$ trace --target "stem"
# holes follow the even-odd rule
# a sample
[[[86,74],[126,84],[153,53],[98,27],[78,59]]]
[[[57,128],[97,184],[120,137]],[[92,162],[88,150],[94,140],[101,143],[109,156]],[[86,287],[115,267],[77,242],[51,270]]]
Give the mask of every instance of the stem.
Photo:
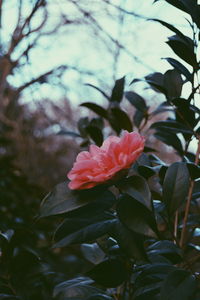
[[[180,243],[180,244],[181,249],[184,245],[185,237],[186,233],[187,223],[189,213],[190,205],[192,198],[192,194],[194,186],[194,180],[192,180],[191,183],[188,194],[188,196],[186,204],[185,213],[183,221],[183,226],[181,234]],[[195,159],[195,165],[198,165],[199,160],[200,148],[200,135],[199,137],[198,146]]]
[[[175,213],[174,228],[174,236],[175,238],[174,243],[176,244],[177,237],[177,233],[178,221],[178,209]]]

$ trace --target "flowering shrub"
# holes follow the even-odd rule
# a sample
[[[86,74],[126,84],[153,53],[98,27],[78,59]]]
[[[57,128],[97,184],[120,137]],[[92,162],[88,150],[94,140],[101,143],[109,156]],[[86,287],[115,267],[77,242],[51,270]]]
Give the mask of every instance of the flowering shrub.
[[[77,157],[76,161],[72,169],[68,174],[68,178],[72,181],[68,184],[70,189],[87,189],[95,186],[98,184],[103,183],[111,179],[118,174],[120,170],[128,169],[135,160],[139,157],[143,150],[144,146],[144,138],[135,132],[129,133],[125,131],[123,136],[121,139],[115,136],[111,136],[104,141],[101,147],[95,145],[91,145],[89,152],[85,151],[81,152]]]
[[[200,146],[200,111],[197,103],[199,95],[199,63],[198,52],[200,23],[199,14],[199,6],[195,0],[165,0],[189,15],[192,32],[191,38],[172,25],[157,19],[152,21],[162,24],[174,33],[167,43],[179,59],[165,58],[173,68],[163,74],[158,72],[148,75],[142,80],[157,93],[162,93],[166,99],[157,108],[151,108],[143,97],[133,91],[134,87],[141,79],[133,79],[131,83],[132,90],[126,91],[125,81],[124,77],[116,81],[110,96],[100,89],[96,88],[108,100],[108,107],[103,107],[91,102],[80,104],[98,115],[91,119],[87,117],[79,120],[77,132],[69,134],[82,139],[81,147],[89,147],[89,151],[80,152],[72,169],[68,175],[69,180],[59,184],[41,202],[39,224],[45,216],[49,221],[51,234],[54,227],[53,246],[55,252],[51,252],[43,239],[37,249],[37,236],[29,234],[34,228],[37,234],[43,237],[38,224],[29,226],[19,218],[15,221],[18,235],[22,225],[27,228],[26,233],[17,238],[15,233],[7,228],[3,217],[10,218],[9,212],[1,215],[5,233],[0,234],[0,256],[1,260],[0,287],[0,299],[40,300],[53,298],[59,300],[104,300],[142,300],[146,299],[157,300],[200,300],[200,275],[199,271],[200,255],[200,224],[199,220],[200,182],[200,168],[199,164]],[[84,268],[76,270],[77,277],[69,278],[65,265],[65,252],[69,246],[80,252],[86,264]],[[148,137],[152,135],[176,153],[178,160],[171,163],[161,160],[159,153],[149,142]],[[122,107],[123,101],[128,101],[134,110],[133,119]],[[185,96],[181,89],[186,82],[190,87],[190,94]],[[116,134],[104,140],[105,127]],[[167,119],[158,121],[159,113],[170,113]],[[5,200],[13,181],[2,184],[9,186],[4,196]],[[26,196],[19,195],[19,201],[26,202]],[[191,141],[195,141],[194,151],[190,151]],[[62,252],[64,259],[59,261]],[[153,122],[155,115],[158,119]],[[15,172],[11,177],[17,176]]]
[[[43,201],[40,212],[41,216],[59,215],[64,218],[54,234],[54,248],[60,248],[78,244],[83,256],[90,264],[83,276],[61,282],[54,289],[55,299],[85,299],[89,300],[106,299],[141,300],[145,299],[158,300],[179,300],[200,299],[199,264],[200,260],[199,245],[199,235],[200,226],[199,219],[200,179],[199,156],[200,152],[200,130],[199,126],[200,114],[199,108],[196,104],[199,96],[199,62],[196,54],[199,41],[200,20],[197,0],[166,1],[190,15],[192,24],[192,38],[185,35],[172,25],[157,19],[153,20],[160,23],[175,33],[167,43],[181,61],[171,58],[165,58],[173,68],[163,73],[148,74],[144,80],[154,91],[165,95],[165,101],[156,108],[152,109],[147,104],[145,99],[133,91],[125,91],[125,78],[117,79],[110,97],[99,88],[95,88],[108,100],[108,107],[104,108],[92,102],[80,104],[95,113],[98,117],[92,119],[82,118],[78,124],[78,131],[74,135],[82,138],[82,146],[89,146],[89,151],[80,152],[68,177],[71,181],[60,184]],[[168,164],[160,159],[158,151],[148,144],[149,134],[169,146],[177,153],[178,160]],[[132,123],[129,114],[120,106],[126,98],[135,109]],[[109,126],[117,134],[104,140],[104,126]],[[185,83],[190,84],[192,92],[185,99],[181,89]],[[170,111],[170,118],[158,120],[159,114]],[[189,151],[191,140],[196,141],[194,153]],[[131,83],[133,88],[141,79],[134,79]],[[144,139],[140,134],[147,136],[144,147]],[[124,131],[122,137],[117,137]],[[90,145],[91,141],[97,145]],[[156,115],[157,120],[152,122]]]

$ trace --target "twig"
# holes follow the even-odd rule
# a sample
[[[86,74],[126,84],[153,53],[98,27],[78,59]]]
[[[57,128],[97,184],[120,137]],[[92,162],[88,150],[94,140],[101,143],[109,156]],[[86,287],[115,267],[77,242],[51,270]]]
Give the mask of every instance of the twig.
[[[177,234],[178,220],[178,209],[175,213],[174,228],[174,235],[175,239],[174,242],[176,245]]]
[[[192,195],[194,186],[194,180],[192,180],[191,183],[188,194],[188,196],[186,204],[185,213],[183,221],[183,227],[181,232],[180,245],[181,249],[184,245],[185,238],[186,232],[187,222],[189,213],[190,205],[192,199]],[[199,162],[200,148],[200,137],[199,135],[198,146],[195,159],[195,163],[197,166]]]

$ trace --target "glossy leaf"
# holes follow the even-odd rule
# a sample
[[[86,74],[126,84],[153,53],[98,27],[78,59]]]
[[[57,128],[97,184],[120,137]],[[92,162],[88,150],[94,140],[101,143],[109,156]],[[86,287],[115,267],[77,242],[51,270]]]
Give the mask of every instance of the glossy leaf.
[[[136,233],[129,229],[118,220],[114,225],[112,228],[111,234],[117,241],[119,245],[123,252],[124,253],[129,257],[133,258],[138,261],[147,261],[147,256],[144,247],[144,237],[139,234]]]
[[[102,198],[107,198],[113,200],[113,195],[111,192],[102,190],[97,187],[97,188],[92,189],[88,190],[76,191],[70,190],[68,187],[68,183],[66,180],[66,182],[58,184],[54,189],[54,190],[47,195],[44,199],[41,204],[40,211],[40,216],[43,217],[60,214],[66,213],[74,210],[83,206],[84,206],[92,201]]]
[[[164,80],[163,84],[167,92],[167,97],[170,99],[175,97],[179,97],[181,94],[183,83],[183,82],[182,78],[179,72],[174,69],[173,70],[169,70],[165,72],[163,82]]]
[[[157,237],[155,233],[157,231],[155,219],[153,213],[141,203],[126,194],[122,195],[121,195],[120,199],[117,205],[117,213],[119,218],[121,222],[131,230],[138,233],[142,234],[146,236],[155,237]]]
[[[84,243],[84,244],[81,245],[81,250],[85,258],[92,263],[96,265],[97,264],[101,263],[104,258],[105,260],[105,254],[98,245],[97,243],[89,244]]]
[[[152,124],[150,128],[158,128],[160,130],[167,130],[167,132],[178,133],[184,133],[192,135],[193,133],[193,131],[185,125],[182,124],[174,120],[168,120],[164,121],[159,121]]]
[[[123,261],[116,259],[108,259],[98,265],[95,266],[92,270],[88,272],[88,275],[97,283],[107,288],[116,287],[123,283],[127,278],[128,276],[128,271],[126,267],[126,265]]]
[[[90,242],[100,237],[105,234],[109,233],[116,221],[116,219],[110,219],[112,220],[107,220],[98,222],[87,226],[70,234],[56,243],[53,248],[67,247],[66,246],[74,244],[77,244]]]
[[[107,111],[102,107],[94,103],[90,102],[84,102],[86,103],[82,103],[80,106],[86,107],[94,112],[98,115],[106,119],[108,118]]]
[[[128,131],[131,132],[132,130],[132,123],[127,113],[119,108],[115,107],[116,108],[111,108],[109,117],[109,121],[114,130],[118,133],[123,129]]]
[[[145,101],[141,96],[136,93],[132,91],[128,92],[127,93],[126,91],[125,96],[132,105],[138,110],[144,113],[145,112],[146,112],[148,108]]]
[[[168,42],[167,43],[178,56],[186,62],[195,68],[197,68],[197,64],[196,57],[194,53],[193,44],[192,40],[188,38],[188,43],[186,43],[183,39],[176,35],[170,37]]]
[[[110,99],[111,102],[116,102],[120,103],[122,101],[124,89],[125,81],[125,77],[121,77],[123,78],[116,80],[115,85],[112,91],[112,93]]]
[[[132,197],[150,210],[152,210],[151,197],[151,195],[148,184],[144,178],[140,176],[135,175],[120,181],[121,182],[117,185],[121,191],[122,192],[127,194]]]
[[[99,88],[91,84],[86,84],[86,85],[95,89],[101,93],[107,100],[109,100],[109,96],[102,90]]]
[[[188,81],[192,82],[193,78],[193,77],[189,70],[182,64],[177,60],[172,58],[163,58],[166,60],[181,74],[183,74]]]
[[[161,288],[161,292],[160,299],[165,300],[186,300],[191,299],[194,294],[196,286],[195,278],[189,272],[184,270],[179,269],[171,272],[164,281],[163,284]]]
[[[183,204],[188,194],[190,178],[189,174],[188,169],[185,163],[179,162],[174,162],[168,169],[165,176],[163,186],[163,200],[166,205],[167,208],[170,216],[179,208],[181,204]]]
[[[173,147],[176,151],[177,150],[180,155],[182,155],[183,151],[182,144],[180,140],[176,134],[169,132],[168,132],[165,130],[157,130],[154,134],[155,137],[166,144]]]
[[[101,130],[101,129],[96,126],[92,126],[91,125],[87,126],[86,130],[89,135],[93,141],[94,141],[97,146],[101,146],[103,142],[104,138],[103,139],[103,134]]]
[[[60,299],[71,299],[76,298],[81,299],[85,299],[90,296],[101,292],[101,290],[97,288],[92,286],[93,280],[87,277],[78,277],[73,279],[62,282],[55,286],[53,294],[53,297],[63,297]]]

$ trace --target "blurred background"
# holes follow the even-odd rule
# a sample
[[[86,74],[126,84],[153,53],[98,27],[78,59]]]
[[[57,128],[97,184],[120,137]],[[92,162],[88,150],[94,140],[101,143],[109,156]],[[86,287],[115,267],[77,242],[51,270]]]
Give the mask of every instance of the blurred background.
[[[82,102],[92,101],[98,104],[105,104],[102,95],[86,84],[91,84],[99,87],[109,94],[116,79],[126,75],[126,89],[130,90],[129,83],[134,78],[140,78],[152,72],[164,72],[169,68],[169,64],[161,58],[172,56],[172,52],[165,42],[169,33],[167,29],[148,19],[159,18],[174,24],[186,32],[190,30],[184,18],[184,14],[163,1],[158,1],[153,5],[153,0],[143,0],[137,1],[125,0],[7,0],[0,0],[0,24],[1,28],[0,37],[0,115],[1,143],[0,154],[13,156],[13,160],[20,168],[31,183],[38,184],[48,190],[56,183],[64,180],[78,150],[78,143],[68,136],[57,134],[62,130],[73,130],[79,117],[88,115],[88,110],[84,108],[79,109],[78,105]],[[153,105],[163,102],[162,94],[158,95],[151,90],[145,88],[141,83],[133,87]]]

